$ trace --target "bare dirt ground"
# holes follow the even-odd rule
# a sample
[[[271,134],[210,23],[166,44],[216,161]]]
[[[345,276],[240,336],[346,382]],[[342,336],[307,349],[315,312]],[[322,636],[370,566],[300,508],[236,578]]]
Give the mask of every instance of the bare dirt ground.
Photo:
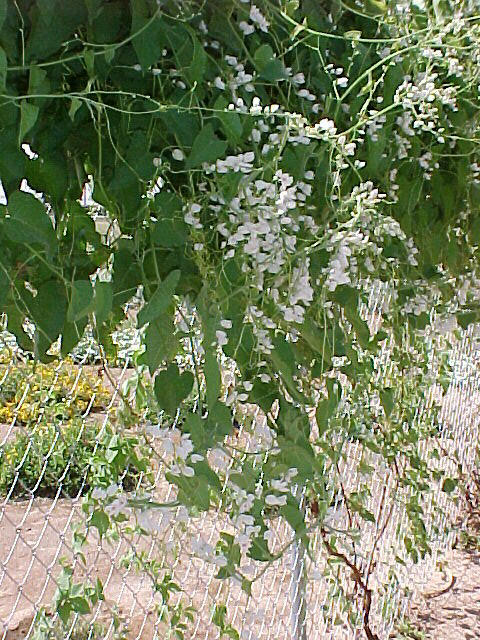
[[[413,626],[423,633],[426,640],[480,640],[480,550],[471,550],[455,549],[448,553],[445,559],[445,569],[436,573],[426,588],[423,595],[416,598],[412,606],[410,618]]]
[[[79,518],[78,505],[73,509],[73,501],[61,500],[54,506],[51,500],[36,498],[34,506],[27,503],[11,503],[2,510],[0,506],[0,639],[5,640],[22,640],[27,636],[35,612],[41,604],[51,604],[56,585],[55,578],[59,573],[58,559],[62,556],[71,557],[71,520]],[[480,640],[480,552],[457,549],[448,553],[443,562],[444,570],[437,572],[424,590],[423,595],[416,598],[411,608],[410,617],[413,627],[424,634],[405,636],[414,640]],[[120,603],[120,614],[128,618],[129,637],[150,640],[161,631],[154,622],[155,617],[151,582],[136,573],[119,570],[118,561],[127,548],[123,543],[118,547],[96,542],[86,548],[86,558],[91,578],[100,577],[107,585],[105,591],[106,603]],[[187,579],[198,585],[197,597],[199,605],[212,586],[204,575],[190,575]],[[197,639],[214,638],[204,626],[193,635]],[[279,640],[288,636],[288,615],[281,621],[285,634],[277,629]],[[311,626],[308,635],[309,640],[320,640],[324,635],[317,635]],[[273,591],[283,590],[281,585],[272,583]],[[263,593],[258,595],[262,601],[269,596]],[[85,574],[81,570],[77,578]],[[116,561],[112,563],[112,552]]]
[[[10,504],[0,511],[0,639],[5,640],[19,640],[26,637],[35,613],[41,605],[50,605],[56,588],[56,578],[61,568],[58,561],[61,557],[72,558],[70,524],[73,518],[78,519],[79,504],[75,506],[70,500],[60,500],[54,507],[51,500],[36,498],[34,506],[24,502]],[[118,593],[122,593],[122,613],[127,613],[134,601],[138,606],[138,615],[132,618],[129,625],[134,628],[143,620],[151,604],[152,587],[141,576],[112,570],[111,548],[107,551],[103,545],[88,545],[86,556],[89,577],[94,580],[98,576],[104,581],[108,578],[105,593],[106,601],[115,601]],[[117,558],[127,550],[125,545],[116,552]],[[79,574],[86,578],[84,571]]]

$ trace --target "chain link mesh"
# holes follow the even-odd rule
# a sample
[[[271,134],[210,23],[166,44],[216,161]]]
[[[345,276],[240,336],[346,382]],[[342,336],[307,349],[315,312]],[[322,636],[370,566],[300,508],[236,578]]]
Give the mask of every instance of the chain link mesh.
[[[248,597],[238,584],[215,579],[218,568],[197,558],[193,550],[197,541],[214,546],[221,531],[229,531],[226,517],[211,510],[193,519],[156,522],[157,535],[147,536],[126,530],[119,537],[90,534],[80,551],[71,532],[81,535],[85,515],[82,511],[82,498],[92,481],[88,461],[112,436],[128,436],[116,418],[125,383],[135,375],[127,350],[133,336],[126,336],[121,366],[109,367],[91,347],[80,349],[71,358],[48,365],[33,365],[4,332],[0,376],[1,416],[0,423],[0,532],[0,634],[2,640],[34,637],[41,612],[50,607],[55,591],[61,588],[61,558],[71,564],[75,581],[86,584],[100,578],[104,586],[104,599],[97,602],[86,626],[78,614],[62,629],[60,638],[113,637],[123,633],[130,638],[165,638],[164,608],[155,567],[168,567],[171,579],[183,589],[176,596],[178,603],[186,597],[196,612],[185,632],[185,638],[204,640],[221,637],[218,626],[212,620],[216,605],[225,605],[229,622],[243,640],[282,638],[296,640],[323,638],[352,640],[364,637],[363,620],[352,617],[345,624],[347,603],[358,597],[359,582],[343,564],[342,570],[326,572],[327,556],[320,531],[315,534],[310,555],[293,539],[290,527],[277,521],[273,525],[275,549],[288,548],[286,554],[268,566]],[[359,459],[373,467],[368,508],[375,516],[375,522],[365,522],[351,551],[372,595],[370,621],[379,638],[388,638],[416,589],[420,589],[434,570],[439,556],[452,547],[460,508],[444,492],[440,481],[427,492],[422,505],[428,532],[433,538],[431,553],[417,563],[398,564],[397,549],[404,544],[407,517],[396,494],[399,490],[393,475],[381,456],[365,451],[357,441],[342,442],[344,456],[336,471],[344,492],[353,491],[359,484]],[[479,433],[478,408],[480,401],[477,331],[473,326],[455,341],[449,355],[452,373],[440,412],[440,433],[422,443],[423,453],[438,450],[438,468],[448,469],[460,466],[465,477],[473,470]],[[156,501],[171,500],[173,488],[165,479],[162,463],[153,446],[147,452],[154,480]],[[347,529],[349,516],[339,492],[325,522],[332,531]],[[386,293],[374,290],[369,304],[363,312],[372,325]],[[143,471],[125,470],[123,479],[132,489],[142,483]],[[427,420],[434,400],[433,393],[416,412],[416,420]],[[380,354],[383,375],[389,376],[390,359],[388,343]],[[248,444],[248,434],[240,423],[236,441]],[[432,341],[431,366],[434,372],[440,357]],[[251,571],[259,572],[263,565],[252,561]],[[247,418],[256,420],[258,409]]]

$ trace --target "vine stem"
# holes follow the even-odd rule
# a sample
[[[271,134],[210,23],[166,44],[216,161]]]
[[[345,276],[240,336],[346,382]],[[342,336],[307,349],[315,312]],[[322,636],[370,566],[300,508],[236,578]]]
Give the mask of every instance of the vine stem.
[[[343,561],[346,566],[350,569],[353,581],[359,586],[363,593],[363,625],[367,640],[380,640],[379,636],[371,629],[370,622],[370,613],[372,601],[372,591],[363,579],[361,571],[354,563],[350,561],[346,555],[334,549],[327,539],[327,535],[325,530],[322,526],[321,531],[322,539],[325,547],[329,555]]]

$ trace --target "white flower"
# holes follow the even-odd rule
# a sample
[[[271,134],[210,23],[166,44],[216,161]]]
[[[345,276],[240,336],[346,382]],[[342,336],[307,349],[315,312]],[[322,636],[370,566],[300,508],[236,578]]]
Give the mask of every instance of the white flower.
[[[219,77],[217,76],[214,81],[214,86],[219,89],[222,90],[224,90],[226,85],[225,84],[223,80]]]
[[[126,495],[122,494],[117,498],[109,505],[104,509],[110,516],[115,517],[121,514],[125,515],[129,514],[130,510],[127,505],[127,499]]]
[[[289,486],[287,481],[285,480],[277,480],[273,479],[272,481],[271,479],[270,486],[275,490],[281,492],[288,492],[289,490]]]
[[[222,568],[220,567],[225,567],[228,563],[227,559],[224,554],[217,554],[219,555],[215,555],[212,559],[212,563],[216,565],[217,567]]]
[[[287,497],[286,495],[280,496],[276,496],[272,494],[270,494],[265,497],[265,503],[270,506],[281,506],[286,505],[287,501]]]
[[[180,161],[181,161],[184,159],[184,155],[181,149],[180,149],[177,148],[172,151],[172,156],[175,160]]]
[[[262,113],[262,109],[261,105],[260,100],[261,99],[256,96],[254,96],[252,101],[252,105],[250,108],[250,113],[253,115],[259,115]]]
[[[337,78],[336,83],[338,87],[345,88],[348,84],[348,78],[346,77],[339,77],[341,78]]]
[[[244,21],[240,21],[239,26],[240,30],[244,33],[245,36],[252,34],[255,30],[254,26]]]
[[[269,24],[255,4],[250,7],[250,18],[263,32],[268,32],[268,26]]]
[[[136,513],[136,517],[137,523],[141,528],[150,533],[163,533],[170,527],[174,512],[166,508],[162,508],[160,509],[149,509],[142,511]]]
[[[227,470],[230,461],[228,456],[222,449],[216,448],[211,451],[211,459],[212,465],[217,467],[222,470]]]
[[[324,118],[320,120],[320,121],[317,125],[317,126],[320,130],[325,131],[333,135],[337,132],[336,131],[335,123],[331,120],[327,118]]]
[[[227,344],[228,343],[228,339],[227,335],[224,331],[220,330],[216,330],[216,336],[217,342],[219,346],[223,346]]]
[[[183,476],[192,477],[195,475],[195,472],[193,468],[189,466],[184,466],[182,469]]]

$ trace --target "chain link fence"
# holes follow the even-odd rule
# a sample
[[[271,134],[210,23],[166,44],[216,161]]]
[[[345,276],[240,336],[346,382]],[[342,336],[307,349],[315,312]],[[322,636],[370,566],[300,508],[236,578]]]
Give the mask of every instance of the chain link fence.
[[[330,484],[340,487],[324,521],[330,532],[352,530],[351,516],[342,497],[359,487],[363,466],[372,469],[368,509],[376,518],[362,524],[354,537],[344,536],[342,546],[331,549],[319,529],[308,554],[286,523],[272,521],[271,548],[285,551],[278,560],[267,564],[253,561],[243,567],[245,575],[256,576],[250,596],[233,580],[217,580],[218,566],[205,560],[229,526],[226,516],[214,509],[192,517],[179,506],[175,518],[162,509],[140,515],[143,534],[128,519],[117,532],[98,536],[98,529],[84,529],[88,514],[82,507],[83,496],[92,491],[103,464],[136,449],[138,463],[120,469],[120,483],[132,496],[148,475],[153,497],[160,504],[174,497],[174,488],[166,480],[162,460],[141,424],[127,424],[121,418],[131,388],[139,392],[139,376],[130,359],[139,337],[132,328],[113,336],[120,346],[118,362],[107,363],[88,336],[70,358],[45,365],[35,364],[4,331],[2,340],[0,378],[0,631],[1,639],[37,638],[42,624],[48,619],[51,638],[185,638],[203,640],[218,638],[312,640],[365,638],[365,609],[373,633],[383,640],[393,636],[395,625],[404,613],[412,594],[428,580],[440,555],[454,544],[460,505],[451,499],[440,481],[426,493],[422,507],[428,532],[433,541],[430,552],[416,563],[398,556],[406,535],[405,489],[400,490],[384,460],[355,440],[331,444],[342,451]],[[448,355],[452,373],[442,401],[438,434],[422,442],[421,458],[433,452],[439,469],[460,468],[466,478],[475,466],[479,429],[480,382],[478,372],[478,337],[475,327],[455,339]],[[99,578],[104,588],[88,617],[76,613],[62,626],[51,602],[72,585],[97,584]],[[248,426],[264,419],[257,407],[246,407],[234,437],[237,447],[247,452],[254,443]],[[436,397],[435,387],[416,412],[417,421],[428,420]],[[374,324],[381,294],[376,291],[365,313]],[[380,356],[385,377],[389,375],[388,343]],[[432,372],[443,353],[436,353],[433,341],[430,345]],[[311,509],[307,496],[302,496],[304,507]]]

